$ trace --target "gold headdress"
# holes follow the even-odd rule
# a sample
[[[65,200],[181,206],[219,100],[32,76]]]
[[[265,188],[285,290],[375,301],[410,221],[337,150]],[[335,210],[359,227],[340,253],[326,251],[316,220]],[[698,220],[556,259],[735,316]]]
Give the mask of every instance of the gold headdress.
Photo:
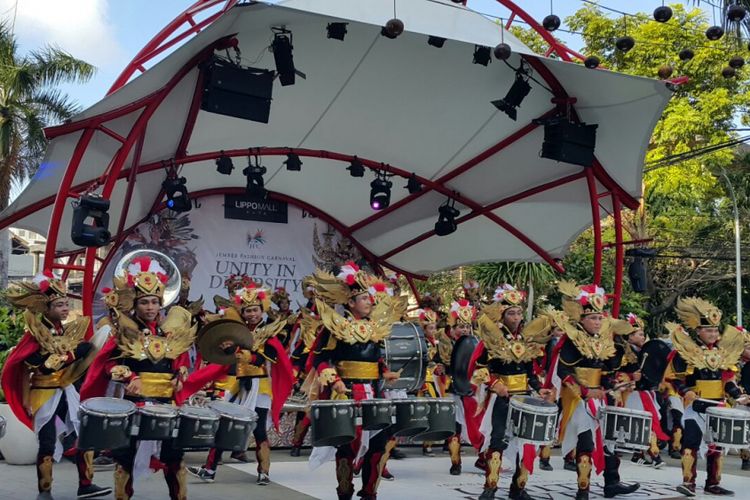
[[[681,323],[689,330],[694,330],[699,327],[718,327],[721,321],[722,313],[716,306],[705,300],[695,297],[679,298],[675,307],[675,311]]]
[[[562,304],[563,310],[571,319],[571,321],[578,322],[584,316],[590,314],[598,314],[603,313],[607,305],[607,299],[604,289],[594,284],[579,286],[572,282],[567,281],[563,281],[559,283],[558,287],[562,295]]]
[[[21,308],[25,308],[34,313],[41,313],[46,311],[48,304],[58,299],[67,297],[67,288],[64,282],[54,277],[48,270],[34,277],[32,281],[19,281],[11,283],[7,292],[7,297],[13,306]]]
[[[250,284],[241,288],[235,290],[232,300],[236,308],[240,309],[253,306],[261,306],[264,311],[268,311],[270,309],[271,301],[271,294],[266,288],[258,287],[253,281]]]
[[[132,260],[126,271],[126,275],[113,280],[116,289],[127,288],[131,289],[134,295],[133,300],[149,296],[156,296],[162,302],[168,277],[165,270],[161,266],[158,261],[147,256],[140,256]]]
[[[372,279],[367,273],[363,271],[354,263],[350,261],[341,267],[339,274],[335,276],[330,273],[317,269],[314,273],[313,277],[315,290],[319,297],[330,304],[347,304],[350,299],[363,293],[367,293]]]
[[[229,293],[229,296],[232,297],[238,289],[250,286],[254,283],[253,279],[245,274],[239,275],[232,274],[227,278],[225,279],[224,284],[225,287]]]
[[[284,287],[277,287],[271,296],[271,301],[278,306],[281,301],[284,300],[290,301],[289,295],[287,291]]]
[[[476,317],[476,309],[468,299],[461,299],[453,302],[450,309],[447,321],[449,326],[453,327],[457,324],[465,324],[472,325]]]
[[[420,323],[424,324],[437,323],[438,319],[438,313],[429,308],[425,308],[421,310],[420,309],[418,318]]]

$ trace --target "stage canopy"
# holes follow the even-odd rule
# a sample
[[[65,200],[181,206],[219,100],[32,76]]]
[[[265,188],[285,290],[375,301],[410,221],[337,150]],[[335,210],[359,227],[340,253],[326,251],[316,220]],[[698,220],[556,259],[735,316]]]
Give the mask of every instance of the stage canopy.
[[[665,82],[630,76],[536,55],[496,22],[447,0],[396,1],[396,16],[404,22],[405,32],[393,40],[381,35],[381,27],[395,15],[393,0],[290,0],[271,5],[253,2],[235,5],[163,60],[67,123],[47,130],[50,143],[44,163],[28,187],[0,217],[0,222],[53,236],[51,244],[57,255],[77,249],[71,240],[72,198],[89,189],[111,190],[110,227],[117,241],[163,203],[164,162],[174,159],[192,195],[244,188],[248,153],[259,154],[267,169],[266,188],[274,195],[312,210],[334,225],[377,264],[415,275],[482,261],[544,261],[555,264],[579,233],[591,225],[593,216],[604,217],[613,211],[613,197],[632,209],[641,195],[643,160],[652,130],[670,96]],[[274,69],[274,56],[268,49],[275,26],[291,30],[295,67],[307,76],[286,87],[275,81],[268,124],[201,111],[201,68],[213,54],[222,55],[235,37],[245,66]],[[544,128],[532,120],[548,118],[570,109],[571,119],[597,125],[594,166],[587,168],[540,158]],[[533,71],[530,94],[521,102],[516,122],[490,104],[506,95],[516,75],[508,65],[494,58],[487,66],[472,63],[475,46],[494,47],[504,41],[514,50],[507,62],[517,68],[523,59]],[[370,168],[394,174],[390,208],[375,213],[369,206],[371,170],[362,178],[351,177],[346,169],[354,155]],[[450,198],[460,212],[457,231],[441,238],[433,233],[439,206]],[[214,160],[223,152],[234,157],[235,170],[230,177],[217,173]],[[348,22],[344,41],[326,38],[328,23]],[[301,156],[302,171],[288,171],[282,163],[291,150]],[[404,188],[412,172],[424,187],[412,195]],[[427,44],[430,36],[447,39],[441,49]],[[52,218],[55,204],[62,216]]]

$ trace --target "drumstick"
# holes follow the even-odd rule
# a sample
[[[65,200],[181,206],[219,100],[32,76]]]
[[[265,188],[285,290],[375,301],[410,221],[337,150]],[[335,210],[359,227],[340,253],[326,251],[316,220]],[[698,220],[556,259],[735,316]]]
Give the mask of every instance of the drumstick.
[[[644,353],[641,364],[640,363],[639,371],[641,371],[642,370],[646,360],[649,354],[650,353],[646,353],[648,352]]]

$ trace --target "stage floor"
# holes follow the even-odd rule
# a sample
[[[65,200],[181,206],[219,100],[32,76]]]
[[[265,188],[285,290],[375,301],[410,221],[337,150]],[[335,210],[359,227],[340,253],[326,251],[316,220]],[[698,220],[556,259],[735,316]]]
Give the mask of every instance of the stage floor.
[[[276,499],[291,500],[311,499],[336,500],[333,463],[327,464],[315,471],[310,471],[307,465],[306,456],[296,459],[289,457],[287,450],[277,450],[272,453],[271,478],[273,482],[270,486],[256,486],[255,463],[241,464],[229,459],[227,465],[220,468],[216,482],[208,485],[189,475],[189,498],[200,500],[223,500],[252,498],[256,500]],[[460,476],[451,476],[447,473],[450,463],[447,454],[438,453],[433,458],[421,457],[421,449],[405,448],[407,459],[390,461],[389,468],[396,477],[395,481],[382,481],[379,493],[381,499],[411,499],[438,498],[442,500],[475,499],[482,492],[483,476],[473,465],[474,455],[468,452],[464,457],[464,473]],[[682,478],[678,461],[667,459],[667,465],[659,470],[630,463],[629,457],[624,457],[621,473],[623,481],[640,481],[643,487],[636,493],[622,498],[640,498],[663,499],[684,498],[673,490]],[[549,472],[537,471],[530,477],[528,491],[535,499],[571,499],[575,493],[575,473],[562,469],[562,459],[554,455],[551,462],[556,470]],[[36,477],[34,466],[11,466],[0,462],[0,499],[33,499],[36,489]],[[76,473],[72,463],[65,461],[55,467],[53,492],[55,500],[71,500],[76,498]],[[750,473],[739,470],[740,458],[735,455],[725,458],[722,486],[737,492],[736,497],[744,498],[750,495],[742,493]],[[136,498],[159,500],[168,498],[165,485],[160,475],[154,475],[140,482],[136,488]],[[112,485],[112,469],[97,469],[95,480],[99,485]],[[506,498],[510,472],[503,472],[496,499]],[[591,498],[603,498],[602,492],[603,478],[594,477]],[[204,454],[192,453],[187,456],[188,465],[200,464]],[[704,462],[700,461],[698,481],[701,487],[705,479]],[[360,481],[355,478],[355,485],[359,488]],[[696,498],[710,498],[699,494]]]

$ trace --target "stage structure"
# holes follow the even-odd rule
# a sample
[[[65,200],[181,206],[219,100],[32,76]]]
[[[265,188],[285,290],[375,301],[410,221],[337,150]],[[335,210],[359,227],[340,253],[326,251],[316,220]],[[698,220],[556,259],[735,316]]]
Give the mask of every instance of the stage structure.
[[[192,204],[208,196],[241,195],[261,181],[270,201],[285,203],[314,217],[340,234],[377,270],[385,266],[412,280],[434,271],[465,264],[497,260],[546,262],[561,273],[560,260],[576,237],[593,223],[596,249],[593,278],[600,282],[603,246],[600,221],[611,214],[615,218],[617,267],[615,311],[619,306],[624,255],[620,210],[637,208],[642,186],[642,164],[651,133],[669,98],[669,83],[583,67],[574,61],[583,57],[564,46],[511,0],[497,0],[512,13],[505,26],[450,0],[288,0],[275,3],[199,0],[167,26],[129,63],[106,97],[65,124],[45,130],[50,142],[44,163],[26,190],[0,217],[0,227],[15,225],[47,235],[45,267],[83,274],[84,313],[91,314],[95,290],[105,285],[104,273],[130,235],[166,206],[164,180],[184,181]],[[109,215],[113,244],[107,254],[99,257],[95,248],[76,247],[71,237],[72,202],[92,195],[110,200]],[[507,30],[517,18],[533,28],[550,44],[548,54],[536,55]]]

